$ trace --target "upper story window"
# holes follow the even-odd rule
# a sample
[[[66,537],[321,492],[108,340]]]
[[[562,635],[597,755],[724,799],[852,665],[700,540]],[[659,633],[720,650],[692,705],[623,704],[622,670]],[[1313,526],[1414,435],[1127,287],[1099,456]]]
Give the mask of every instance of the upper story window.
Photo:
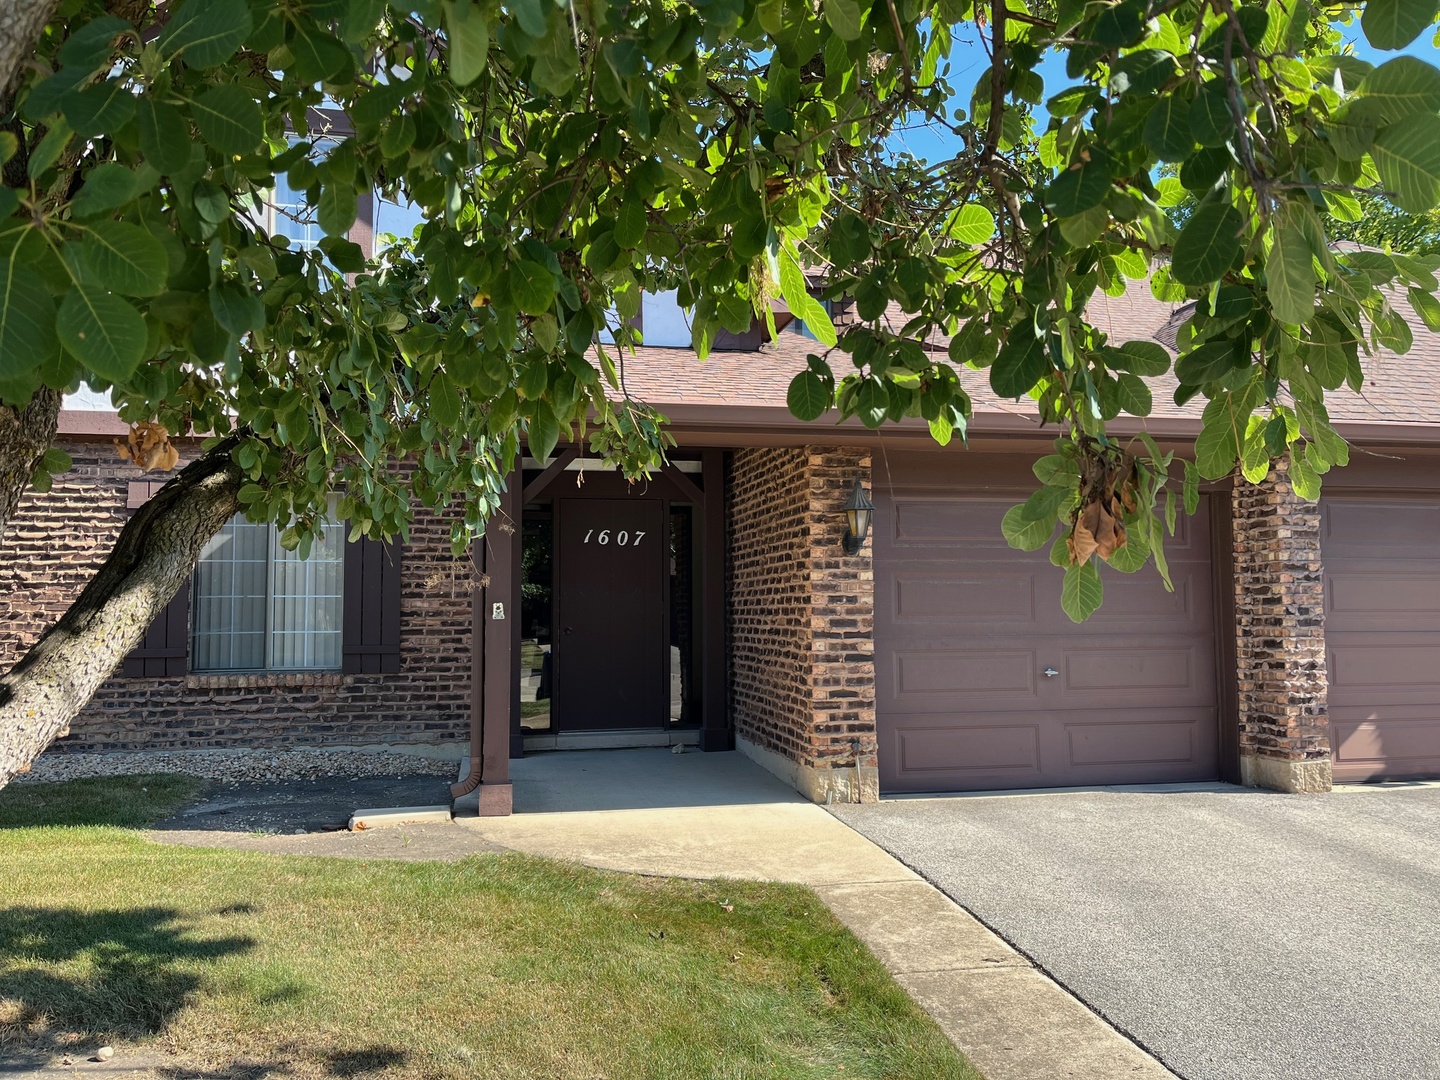
[[[341,669],[343,596],[343,526],[329,522],[306,560],[280,546],[278,529],[272,524],[249,522],[239,515],[229,521],[204,549],[195,576],[190,669],[199,672],[337,670]]]

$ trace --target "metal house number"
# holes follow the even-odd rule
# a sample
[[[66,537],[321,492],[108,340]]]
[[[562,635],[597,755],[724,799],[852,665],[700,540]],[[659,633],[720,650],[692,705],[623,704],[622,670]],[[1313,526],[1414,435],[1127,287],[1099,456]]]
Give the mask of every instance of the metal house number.
[[[626,530],[613,531],[609,529],[596,530],[592,528],[587,533],[582,543],[587,544],[591,543],[592,537],[597,545],[606,546],[613,542],[618,546],[639,546],[647,531],[639,530],[632,533]]]

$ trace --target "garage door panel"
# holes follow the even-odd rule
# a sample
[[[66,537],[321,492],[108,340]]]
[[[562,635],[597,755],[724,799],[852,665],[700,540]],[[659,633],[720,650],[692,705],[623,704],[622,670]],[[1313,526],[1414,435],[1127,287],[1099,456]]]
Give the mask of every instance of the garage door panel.
[[[1406,612],[1408,624],[1440,630],[1440,574],[1427,573],[1425,567],[1409,561],[1399,564],[1387,561],[1384,569],[1341,570],[1327,575],[1325,593],[1325,612],[1327,633],[1351,630],[1385,630],[1394,626],[1396,613]]]
[[[1070,763],[1075,766],[1106,767],[1123,767],[1153,764],[1172,766],[1202,765],[1214,767],[1200,742],[1206,732],[1209,710],[1199,709],[1188,714],[1167,712],[1165,719],[1136,718],[1120,722],[1104,714],[1089,722],[1080,714],[1070,713],[1065,724]]]
[[[895,502],[889,530],[892,545],[897,547],[916,546],[961,545],[978,550],[997,547],[1008,548],[1000,528],[1003,516],[1017,501],[1013,496],[979,497],[962,501],[936,498],[903,498]]]
[[[1440,562],[1440,551],[1433,539],[1440,534],[1440,505],[1433,498],[1417,497],[1368,498],[1364,497],[1327,497],[1323,503],[1322,547],[1327,559],[1345,560],[1356,559],[1362,565],[1394,559],[1412,559],[1434,566]]]
[[[882,790],[893,791],[989,790],[1000,788],[1204,779],[1216,775],[1217,721],[1208,517],[1181,518],[1166,548],[1176,589],[1169,593],[1152,570],[1124,576],[1102,566],[1106,602],[1087,624],[1071,623],[1060,606],[1062,572],[1048,563],[1048,550],[1026,553],[1009,548],[1000,535],[1000,520],[1027,492],[944,496],[909,492],[891,501],[881,489],[875,530],[877,687]]]
[[[948,700],[1003,694],[1033,699],[1036,691],[1036,659],[1033,651],[1020,649],[956,649],[909,650],[893,652],[895,699],[898,703],[920,702],[919,708],[933,708],[935,695],[942,695]]]
[[[1174,591],[1167,591],[1155,571],[1149,565],[1133,575],[1122,575],[1103,569],[1104,601],[1101,607],[1078,631],[1085,632],[1084,628],[1120,623],[1132,623],[1138,619],[1163,618],[1167,624],[1186,631],[1201,632],[1209,629],[1210,587],[1208,566],[1172,566],[1170,568]],[[1049,600],[1058,607],[1060,590],[1057,584]],[[1184,620],[1181,624],[1172,623],[1175,619]]]
[[[1385,709],[1379,718],[1353,719],[1331,715],[1333,774],[1337,780],[1350,781],[1440,773],[1440,714],[1431,706],[1411,709]],[[1409,711],[1414,715],[1397,715]]]
[[[919,569],[912,573],[898,573],[895,578],[892,601],[894,617],[898,620],[933,619],[945,620],[955,618],[960,612],[972,618],[996,618],[1034,623],[1036,582],[1034,573],[1007,573],[990,576],[975,572],[957,574],[938,568],[930,571]]]
[[[1197,679],[1196,647],[1190,643],[1178,643],[1170,646],[1156,645],[1148,647],[1116,646],[1067,650],[1064,662],[1064,690],[1082,693],[1104,692],[1194,691],[1201,680]]]
[[[1034,724],[978,724],[956,727],[944,713],[931,716],[915,716],[896,732],[895,752],[902,772],[917,778],[939,774],[982,774],[1004,772],[1015,782],[1023,782],[1022,774],[1039,775],[1041,759],[1039,726]]]
[[[1332,705],[1361,704],[1352,698],[1352,692],[1372,696],[1377,692],[1426,691],[1440,698],[1440,635],[1429,634],[1413,636],[1376,632],[1351,635],[1338,634],[1328,640],[1328,672]]]

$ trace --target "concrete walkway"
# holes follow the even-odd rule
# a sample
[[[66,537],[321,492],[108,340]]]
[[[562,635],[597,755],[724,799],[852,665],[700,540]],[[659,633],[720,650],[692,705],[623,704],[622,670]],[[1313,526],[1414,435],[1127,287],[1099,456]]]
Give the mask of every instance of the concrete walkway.
[[[514,817],[456,819],[464,830],[490,844],[619,871],[705,878],[742,878],[793,882],[811,886],[844,924],[866,944],[989,1080],[1057,1080],[1061,1078],[1149,1080],[1174,1076],[967,913],[886,852],[737,753],[675,755],[666,750],[559,752],[513,761]]]

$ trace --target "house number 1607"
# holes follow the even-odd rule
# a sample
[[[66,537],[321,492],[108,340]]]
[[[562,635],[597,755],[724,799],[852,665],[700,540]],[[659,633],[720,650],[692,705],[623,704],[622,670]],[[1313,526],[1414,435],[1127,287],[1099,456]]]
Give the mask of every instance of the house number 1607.
[[[639,545],[646,534],[646,531],[636,531],[633,535],[624,529],[613,534],[614,541],[618,546]],[[603,546],[610,544],[612,537],[612,532],[608,528],[597,531],[593,528],[587,532],[583,543],[590,543],[593,535],[596,543]]]

